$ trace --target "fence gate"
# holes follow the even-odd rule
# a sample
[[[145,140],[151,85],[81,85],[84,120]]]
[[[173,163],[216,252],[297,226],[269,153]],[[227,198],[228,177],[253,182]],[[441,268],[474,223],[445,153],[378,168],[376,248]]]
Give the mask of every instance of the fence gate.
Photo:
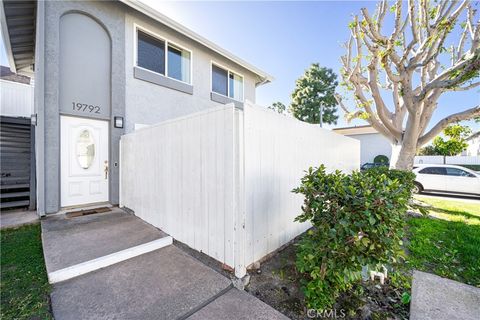
[[[31,125],[29,118],[19,118],[0,116],[0,149],[1,171],[1,191],[0,196],[1,198],[0,209],[27,207],[31,210],[35,208],[35,174],[34,145],[34,131]]]

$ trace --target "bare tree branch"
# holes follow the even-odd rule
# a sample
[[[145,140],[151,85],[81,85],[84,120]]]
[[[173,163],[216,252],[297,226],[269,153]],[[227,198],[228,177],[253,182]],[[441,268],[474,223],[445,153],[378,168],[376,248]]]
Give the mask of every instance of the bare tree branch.
[[[441,120],[429,131],[426,134],[419,138],[418,143],[419,147],[427,143],[437,135],[450,124],[453,123],[465,120],[473,119],[474,118],[480,116],[480,105],[477,106],[455,114],[449,115],[451,116],[446,117]]]
[[[400,145],[400,157],[390,162],[401,168],[410,168],[416,150],[419,145],[450,123],[471,116],[469,112],[462,112],[446,118],[425,134],[427,128],[437,107],[441,94],[447,91],[467,91],[480,86],[480,82],[470,83],[480,71],[480,21],[475,22],[476,11],[472,7],[470,0],[440,0],[434,3],[428,0],[408,0],[408,8],[404,10],[402,0],[395,0],[394,12],[390,16],[393,21],[393,31],[388,35],[384,35],[383,22],[389,11],[387,0],[379,1],[373,19],[366,8],[361,9],[361,22],[356,15],[351,26],[351,38],[345,45],[348,54],[341,57],[343,67],[342,74],[344,81],[352,88],[358,111],[351,113],[339,102],[341,106],[350,117],[358,116],[370,123],[375,129],[395,144]],[[452,32],[459,20],[465,18],[466,24],[459,33]],[[449,51],[452,55],[452,65],[448,67],[444,63],[444,58]],[[388,102],[384,90],[391,90],[392,98]],[[444,48],[451,45],[453,39],[457,45],[450,50]],[[452,34],[458,35],[457,39],[450,38]],[[478,113],[477,108],[472,113]]]
[[[450,91],[467,91],[476,87],[480,85],[480,82],[476,82],[464,87],[455,87],[447,89],[445,90]]]

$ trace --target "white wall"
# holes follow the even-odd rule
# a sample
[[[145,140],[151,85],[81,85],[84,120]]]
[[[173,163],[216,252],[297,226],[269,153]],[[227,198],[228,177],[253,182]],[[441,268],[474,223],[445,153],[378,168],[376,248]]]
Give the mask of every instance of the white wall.
[[[0,115],[6,116],[17,117],[31,117],[34,111],[33,104],[34,106],[34,87],[30,85],[10,81],[2,80],[0,78]]]
[[[466,150],[463,153],[462,151],[462,155],[471,156],[480,156],[480,136],[478,136],[474,138],[467,141],[468,142],[468,146]]]
[[[120,205],[130,208],[141,218],[195,249],[235,268],[236,275],[240,277],[244,275],[248,265],[270,253],[307,229],[310,225],[294,222],[294,218],[300,214],[303,197],[290,192],[297,186],[308,167],[325,164],[329,170],[340,169],[348,172],[359,168],[359,142],[355,140],[316,126],[283,116],[246,102],[243,112],[232,105],[208,110],[140,129],[121,138]]]
[[[234,134],[233,130],[234,112],[233,106],[212,109],[138,130],[133,133],[122,136],[121,140],[120,205],[132,209],[136,215],[193,248],[231,266],[234,266],[233,255],[234,228],[233,224],[234,198]]]
[[[480,156],[447,156],[445,160],[445,164],[465,164],[480,165]],[[443,164],[444,162],[443,156],[415,156],[414,163],[417,164]]]
[[[346,135],[347,136],[356,139],[360,141],[360,164],[369,163],[373,163],[374,158],[378,155],[384,155],[391,159],[392,148],[390,143],[387,138],[386,138],[379,133],[372,133],[368,134],[364,134]]]
[[[265,108],[246,104],[244,109],[245,137],[244,143],[245,153],[245,188],[247,243],[245,260],[247,265],[258,260],[281,246],[309,228],[309,224],[294,222],[295,217],[301,213],[301,206],[303,202],[303,196],[292,193],[292,190],[300,185],[300,181],[309,167],[317,167],[324,163],[330,171],[338,169],[348,172],[359,168],[360,162],[360,144],[355,140],[311,124],[281,115]]]

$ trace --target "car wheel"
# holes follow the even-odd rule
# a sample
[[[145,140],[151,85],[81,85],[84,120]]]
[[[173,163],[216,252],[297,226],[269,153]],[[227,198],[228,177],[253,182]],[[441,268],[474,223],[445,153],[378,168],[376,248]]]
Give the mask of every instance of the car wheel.
[[[413,191],[414,194],[418,194],[422,192],[423,191],[423,187],[421,186],[422,185],[416,182],[414,182],[414,186],[412,191]]]

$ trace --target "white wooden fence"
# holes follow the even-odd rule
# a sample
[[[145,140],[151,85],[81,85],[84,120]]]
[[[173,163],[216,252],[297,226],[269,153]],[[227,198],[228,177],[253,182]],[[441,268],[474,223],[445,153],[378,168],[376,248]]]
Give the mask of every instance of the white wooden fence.
[[[30,118],[33,112],[34,100],[34,87],[30,85],[21,83],[3,80],[0,79],[0,115],[6,116],[17,117],[26,117]]]
[[[301,211],[302,197],[290,191],[297,186],[307,167],[325,164],[329,170],[339,169],[349,171],[360,168],[359,141],[278,114],[246,102],[243,110],[236,109],[233,104],[179,118],[133,132],[122,137],[120,167],[120,205],[132,209],[136,215],[193,248],[235,268],[235,274],[239,277],[245,275],[247,266],[275,250],[308,228],[309,224],[302,224],[292,221]]]
[[[480,156],[447,156],[445,159],[445,164],[456,164],[460,165],[464,164],[469,165],[480,165]],[[444,162],[444,156],[416,156],[414,160],[414,164],[443,164]]]

